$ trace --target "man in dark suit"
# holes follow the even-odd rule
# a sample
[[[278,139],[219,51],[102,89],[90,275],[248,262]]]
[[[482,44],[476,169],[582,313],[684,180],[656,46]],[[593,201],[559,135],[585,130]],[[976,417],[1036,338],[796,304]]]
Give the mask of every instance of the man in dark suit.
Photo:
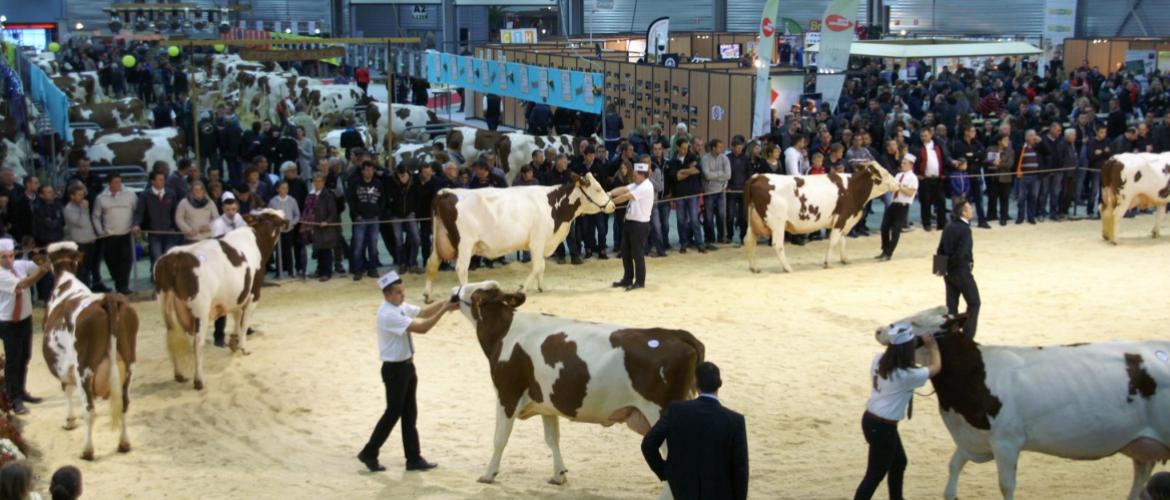
[[[968,319],[963,332],[971,339],[975,337],[978,316],[981,303],[977,285],[972,275],[973,265],[973,242],[970,224],[972,213],[971,204],[965,200],[956,201],[955,212],[960,215],[952,224],[948,224],[944,230],[937,250],[937,254],[947,256],[947,270],[944,278],[946,289],[946,302],[949,314],[958,314],[958,301],[960,294],[966,303]]]
[[[700,395],[694,400],[673,402],[642,441],[642,452],[649,466],[659,479],[668,481],[671,492],[676,499],[746,499],[749,469],[745,421],[743,416],[722,406],[716,394],[722,383],[718,367],[711,362],[703,362],[696,367],[695,376]],[[669,445],[669,456],[667,460],[662,459],[660,449],[664,441]]]

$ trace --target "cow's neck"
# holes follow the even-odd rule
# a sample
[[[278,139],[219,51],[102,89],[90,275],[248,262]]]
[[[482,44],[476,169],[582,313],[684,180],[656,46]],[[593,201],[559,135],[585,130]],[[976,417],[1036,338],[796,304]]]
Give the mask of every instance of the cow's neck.
[[[255,227],[251,227],[260,253],[261,261],[261,269],[267,269],[268,262],[271,257],[279,237],[279,232],[276,232],[275,236],[271,236]]]
[[[493,363],[499,358],[503,341],[509,330],[513,319],[514,309],[498,303],[480,306],[479,319],[476,323],[476,330],[477,338],[486,357]]]
[[[992,393],[986,384],[987,375],[982,351],[976,343],[958,330],[943,336],[938,341],[942,364],[942,370],[930,380],[937,394],[940,410],[951,411],[960,415],[972,426],[978,429],[989,430],[991,418],[997,415],[1002,405],[1001,401]]]

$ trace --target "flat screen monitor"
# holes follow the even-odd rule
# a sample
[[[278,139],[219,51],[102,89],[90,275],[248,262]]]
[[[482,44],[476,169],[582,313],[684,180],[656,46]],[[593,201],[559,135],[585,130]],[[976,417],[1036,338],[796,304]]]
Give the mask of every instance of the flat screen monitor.
[[[726,60],[739,59],[741,56],[741,44],[735,43],[730,44],[720,44],[719,48],[721,59]]]

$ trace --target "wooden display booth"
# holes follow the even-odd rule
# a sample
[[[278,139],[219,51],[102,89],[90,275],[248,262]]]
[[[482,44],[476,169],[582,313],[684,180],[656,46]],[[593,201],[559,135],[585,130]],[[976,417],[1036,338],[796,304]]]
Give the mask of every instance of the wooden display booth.
[[[1063,46],[1063,58],[1065,71],[1070,71],[1087,63],[1090,68],[1097,67],[1103,73],[1112,73],[1126,67],[1131,73],[1150,73],[1156,70],[1163,72],[1170,71],[1170,38],[1071,38],[1065,40]]]

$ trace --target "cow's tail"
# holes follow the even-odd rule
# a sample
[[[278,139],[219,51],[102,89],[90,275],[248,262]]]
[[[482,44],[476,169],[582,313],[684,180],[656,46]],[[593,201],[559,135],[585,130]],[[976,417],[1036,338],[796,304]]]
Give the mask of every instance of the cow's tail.
[[[108,321],[110,376],[109,374],[111,414],[112,428],[117,429],[121,427],[124,416],[125,404],[122,383],[122,369],[119,362],[118,339],[118,331],[120,327],[120,320],[125,300],[121,295],[107,294],[103,298],[103,305]]]
[[[1123,176],[1124,164],[1115,158],[1111,158],[1104,163],[1101,170],[1101,204],[1099,208],[1102,224],[1102,235],[1105,240],[1112,242],[1116,242],[1117,221],[1114,215],[1118,209],[1124,211],[1126,207],[1119,207],[1121,191],[1123,184]]]
[[[181,366],[188,366],[186,362],[193,357],[192,347],[180,316],[181,312],[179,308],[186,307],[171,290],[159,291],[159,300],[167,331],[167,349],[171,359],[177,370]]]
[[[693,374],[696,367],[705,360],[705,348],[704,344],[688,331],[684,330],[677,330],[676,335],[686,344],[690,346],[694,350],[696,355],[692,364],[689,368],[688,372]],[[698,390],[694,383],[694,377],[691,377],[691,390],[693,394],[697,394]]]

